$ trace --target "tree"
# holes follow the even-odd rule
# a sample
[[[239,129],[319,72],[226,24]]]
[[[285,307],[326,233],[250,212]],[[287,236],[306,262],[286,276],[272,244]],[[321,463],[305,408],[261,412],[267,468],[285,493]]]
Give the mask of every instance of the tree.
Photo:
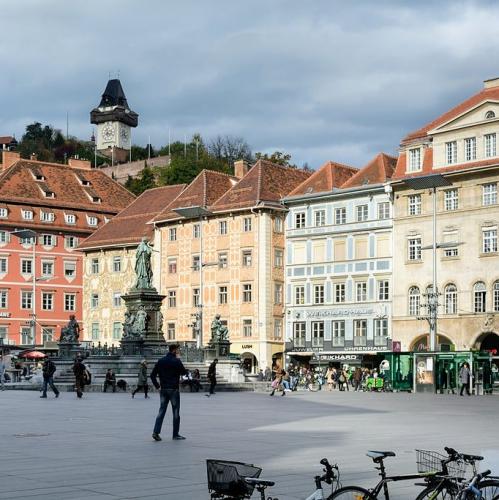
[[[210,155],[219,160],[224,161],[231,167],[236,160],[245,160],[251,163],[252,159],[252,154],[250,146],[242,137],[227,136],[223,136],[218,135],[208,143],[207,149]]]
[[[146,165],[137,178],[132,178],[129,176],[124,186],[134,194],[138,196],[148,189],[156,187],[156,181],[154,173],[152,169]]]
[[[288,166],[293,168],[297,168],[297,166],[290,163],[291,155],[280,151],[276,151],[270,154],[258,152],[254,155],[256,160],[264,160],[272,162],[279,165]]]

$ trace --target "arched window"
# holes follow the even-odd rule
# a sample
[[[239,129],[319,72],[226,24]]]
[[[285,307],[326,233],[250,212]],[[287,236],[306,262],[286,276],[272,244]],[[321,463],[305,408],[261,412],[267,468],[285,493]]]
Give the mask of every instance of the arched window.
[[[485,115],[485,119],[490,119],[495,118],[495,114],[494,111],[487,111]]]
[[[493,308],[495,312],[499,311],[499,281],[496,281],[493,286]]]
[[[448,284],[445,288],[444,292],[445,304],[445,314],[457,314],[457,287],[453,284]]]
[[[419,316],[420,312],[420,291],[418,287],[414,286],[409,289],[409,315],[412,316]]]
[[[486,302],[486,285],[482,282],[476,282],[473,288],[473,309],[475,313],[481,313],[485,312]]]

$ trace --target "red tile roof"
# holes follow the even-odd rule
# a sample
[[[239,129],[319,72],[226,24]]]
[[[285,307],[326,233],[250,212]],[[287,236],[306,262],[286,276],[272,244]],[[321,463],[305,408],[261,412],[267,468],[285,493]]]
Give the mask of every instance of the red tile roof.
[[[488,100],[499,100],[499,87],[493,87],[489,88],[485,88],[476,94],[467,99],[429,123],[417,130],[410,133],[402,140],[402,144],[418,139],[426,137],[428,132],[429,131],[459,116],[470,109]]]
[[[14,137],[12,136],[0,136],[0,143],[1,145],[6,144],[8,145],[12,143],[12,142],[16,142]]]
[[[364,167],[356,173],[341,186],[343,188],[350,188],[370,184],[381,184],[386,182],[392,178],[397,162],[397,158],[388,155],[384,153],[380,153]]]
[[[223,211],[255,207],[257,205],[275,205],[280,203],[281,198],[286,196],[311,175],[310,173],[303,170],[279,165],[273,163],[265,160],[259,160],[246,174],[239,182],[218,199],[214,204],[210,206],[210,210],[218,212]]]
[[[153,225],[147,223],[152,219],[166,207],[172,203],[186,187],[185,183],[180,185],[173,185],[147,190],[108,223],[100,228],[82,243],[78,248],[82,250],[136,244],[140,242],[143,237],[152,238],[154,229]]]
[[[297,196],[310,194],[314,193],[329,192],[336,188],[340,187],[351,177],[358,172],[357,168],[342,164],[330,161],[328,161],[308,178],[293,190],[288,196]]]

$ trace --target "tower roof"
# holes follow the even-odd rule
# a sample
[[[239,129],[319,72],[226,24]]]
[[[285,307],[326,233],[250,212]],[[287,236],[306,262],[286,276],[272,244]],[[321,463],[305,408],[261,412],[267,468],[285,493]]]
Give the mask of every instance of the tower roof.
[[[112,79],[108,81],[100,102],[99,107],[122,106],[126,108],[124,109],[129,109],[126,97],[119,79]]]

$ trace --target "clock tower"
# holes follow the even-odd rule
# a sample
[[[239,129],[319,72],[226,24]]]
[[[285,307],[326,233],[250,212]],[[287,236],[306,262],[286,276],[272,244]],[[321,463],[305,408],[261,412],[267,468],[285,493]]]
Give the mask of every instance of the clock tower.
[[[138,114],[131,110],[128,105],[127,100],[119,79],[111,79],[108,82],[98,107],[94,108],[90,113],[91,123],[97,125],[97,134],[96,141],[97,149],[100,153],[113,158],[118,162],[125,161],[131,148],[131,128],[137,126],[138,122]]]

